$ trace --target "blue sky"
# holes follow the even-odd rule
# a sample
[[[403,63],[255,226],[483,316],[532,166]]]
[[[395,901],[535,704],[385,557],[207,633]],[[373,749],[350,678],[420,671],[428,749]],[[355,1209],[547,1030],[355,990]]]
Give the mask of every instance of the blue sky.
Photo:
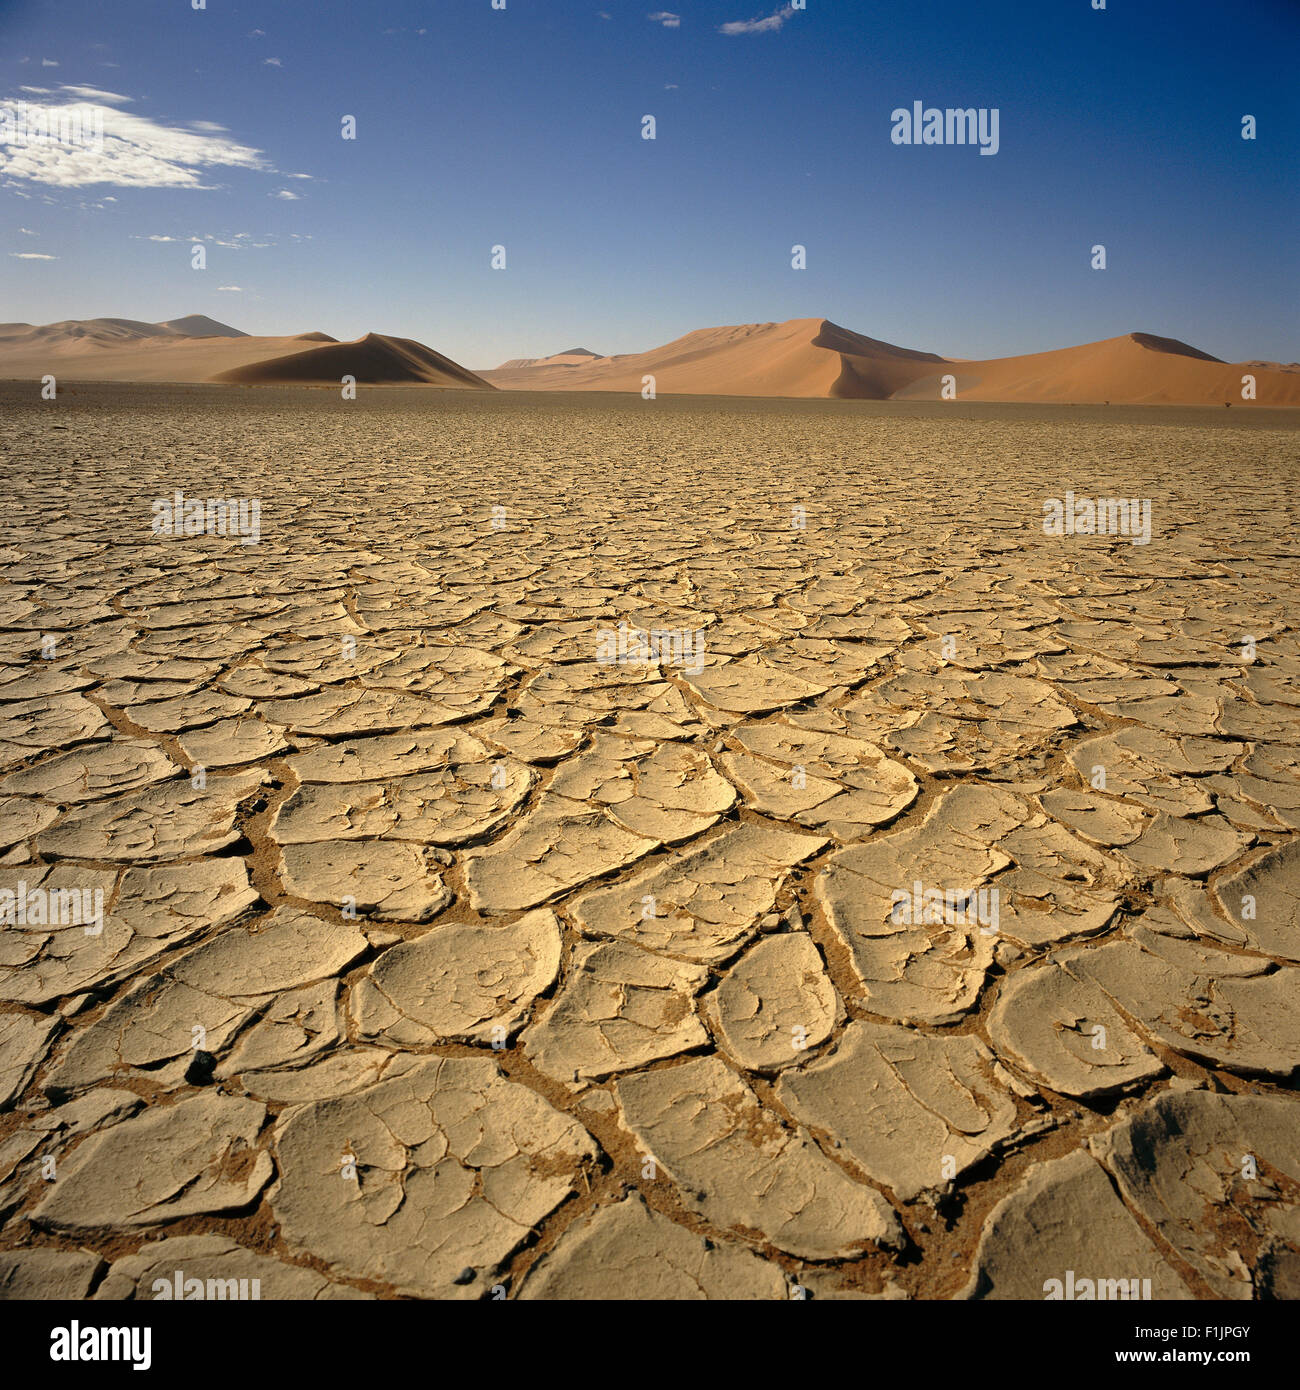
[[[0,319],[40,322],[102,315],[156,320],[199,311],[259,334],[324,330],[343,339],[373,330],[417,338],[472,368],[581,345],[605,353],[643,350],[702,326],[826,315],[856,332],[964,358],[1038,351],[1139,330],[1178,337],[1225,359],[1300,359],[1300,179],[1300,3],[1292,0],[1112,0],[1099,12],[1087,0],[879,3],[869,0],[808,0],[802,11],[762,0],[507,0],[503,12],[486,0],[277,0],[273,3],[168,0],[0,0],[0,102],[99,107],[113,160],[0,144]],[[999,109],[1000,150],[893,144],[890,112],[919,100],[927,106]],[[190,268],[193,239],[205,241],[207,270]],[[1090,248],[1106,245],[1108,269],[1091,269]],[[356,116],[357,140],[340,139],[342,116]],[[807,246],[807,270],[790,268],[794,244]],[[1257,139],[1240,138],[1244,114],[1257,118]],[[495,244],[506,246],[507,269],[490,268]],[[643,115],[656,117],[656,140],[641,139]]]

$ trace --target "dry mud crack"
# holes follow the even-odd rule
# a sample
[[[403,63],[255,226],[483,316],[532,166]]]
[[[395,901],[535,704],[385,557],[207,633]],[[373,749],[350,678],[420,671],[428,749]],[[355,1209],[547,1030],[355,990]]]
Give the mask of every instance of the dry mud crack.
[[[35,406],[5,387],[0,694],[0,1298],[151,1298],[157,1279],[256,1280],[267,1299],[1043,1298],[1055,1279],[1150,1280],[1155,1298],[1300,1298],[1300,554],[1294,426],[1192,412],[877,408],[840,402],[631,401],[373,391],[349,405],[324,392],[88,387]],[[1070,489],[1152,498],[1152,541],[1043,535],[1042,503]],[[152,499],[259,497],[260,538],[152,535]]]

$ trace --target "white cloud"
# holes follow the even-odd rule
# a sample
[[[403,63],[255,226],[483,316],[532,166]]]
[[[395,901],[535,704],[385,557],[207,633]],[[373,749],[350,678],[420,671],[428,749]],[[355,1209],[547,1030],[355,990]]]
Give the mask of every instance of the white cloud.
[[[665,90],[678,90],[679,88],[678,84],[666,84]]]
[[[286,189],[280,189],[270,196],[283,200],[300,200],[301,195]]]
[[[765,18],[758,18],[745,21],[734,21],[719,26],[718,32],[725,35],[734,35],[773,32],[779,31],[795,12],[793,6],[787,5]]]
[[[21,234],[33,236],[39,235],[35,231],[20,226],[19,230]]]
[[[263,64],[273,66],[278,68],[282,67],[282,61],[278,58],[268,58],[263,60]]]
[[[666,28],[680,28],[681,20],[679,15],[668,12],[657,12],[646,16],[652,22],[659,23]]]
[[[147,239],[153,242],[166,243],[174,242],[181,239],[165,235],[155,235],[149,235]]]
[[[102,121],[102,140],[84,139],[78,144],[50,140],[28,142],[18,122],[0,123],[0,175],[27,182],[64,187],[106,184],[127,187],[205,189],[215,186],[203,181],[201,170],[214,167],[237,168],[274,173],[263,152],[218,134],[174,127],[94,101],[1,103],[0,107],[26,105],[29,114],[43,112],[57,124],[60,112],[75,104],[81,112],[84,131],[98,133]]]
[[[11,256],[19,259],[32,260],[51,261],[59,258],[52,255],[41,253],[26,253],[10,252]]]
[[[265,32],[260,29],[252,30],[249,35],[250,38],[259,38],[265,36]]]
[[[243,292],[242,287],[231,285],[218,286],[218,292]]]
[[[41,64],[43,68],[51,68],[58,67],[59,63],[55,60],[43,59]]]
[[[64,85],[61,90],[87,101],[95,101],[113,105],[127,104],[132,102],[134,98],[87,86],[77,85]]]

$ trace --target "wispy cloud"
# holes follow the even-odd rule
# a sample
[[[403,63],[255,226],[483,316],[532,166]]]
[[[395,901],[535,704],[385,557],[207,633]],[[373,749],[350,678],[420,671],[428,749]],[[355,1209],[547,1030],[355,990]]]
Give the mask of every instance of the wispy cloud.
[[[273,66],[278,68],[282,67],[282,61],[278,58],[268,58],[263,60],[263,64]]]
[[[59,66],[58,61],[46,58],[42,58],[42,68],[54,68]]]
[[[196,233],[178,236],[158,234],[143,235],[131,233],[131,239],[144,240],[156,243],[182,243],[191,245],[201,242],[231,250],[242,251],[250,249],[264,249],[276,245],[276,239],[254,240],[254,233],[244,232],[226,233],[221,234],[205,233]]]
[[[268,196],[283,200],[299,200],[302,196],[287,189],[281,189]]]
[[[122,105],[131,103],[134,98],[84,85],[65,85],[59,90],[77,97],[84,101],[100,102],[112,105]]]
[[[117,108],[129,99],[112,93],[112,105],[99,100],[73,102],[0,102],[0,110],[25,105],[28,112],[44,111],[57,130],[58,113],[74,105],[79,108],[86,128],[102,126],[102,140],[64,143],[57,140],[27,140],[16,122],[0,124],[0,174],[9,179],[62,187],[104,184],[127,187],[205,189],[215,186],[203,181],[202,169],[220,167],[275,172],[263,152],[216,133],[174,127]],[[87,89],[63,88],[70,96]]]
[[[795,14],[794,7],[788,4],[765,18],[757,18],[745,21],[732,21],[719,26],[718,32],[725,35],[736,35],[775,32],[780,30],[788,19]]]
[[[59,258],[53,255],[41,253],[11,252],[10,255],[16,258],[27,260],[51,261]]]
[[[218,286],[218,292],[243,292],[241,287],[233,285],[225,285],[221,286]]]
[[[656,12],[646,16],[650,21],[661,24],[664,28],[680,28],[681,20],[679,15],[668,12]]]

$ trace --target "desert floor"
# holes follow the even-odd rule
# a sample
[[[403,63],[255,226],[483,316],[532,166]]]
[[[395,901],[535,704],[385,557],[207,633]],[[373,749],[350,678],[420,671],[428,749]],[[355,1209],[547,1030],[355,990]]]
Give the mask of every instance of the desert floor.
[[[1300,629],[1295,412],[1027,407],[370,391],[73,385],[46,403],[32,384],[0,385],[4,584],[0,613],[0,885],[12,919],[0,934],[0,1295],[154,1298],[158,1281],[257,1278],[262,1298],[712,1298],[1043,1296],[1051,1280],[1149,1280],[1152,1298],[1300,1296],[1300,855]],[[1043,534],[1043,503],[1066,495],[1150,499],[1152,540]],[[186,497],[259,500],[260,538],[153,535],[153,503]],[[660,633],[657,662],[598,660],[635,628]],[[901,921],[894,893],[954,891],[942,910]],[[103,891],[100,930],[72,914],[62,890]]]

